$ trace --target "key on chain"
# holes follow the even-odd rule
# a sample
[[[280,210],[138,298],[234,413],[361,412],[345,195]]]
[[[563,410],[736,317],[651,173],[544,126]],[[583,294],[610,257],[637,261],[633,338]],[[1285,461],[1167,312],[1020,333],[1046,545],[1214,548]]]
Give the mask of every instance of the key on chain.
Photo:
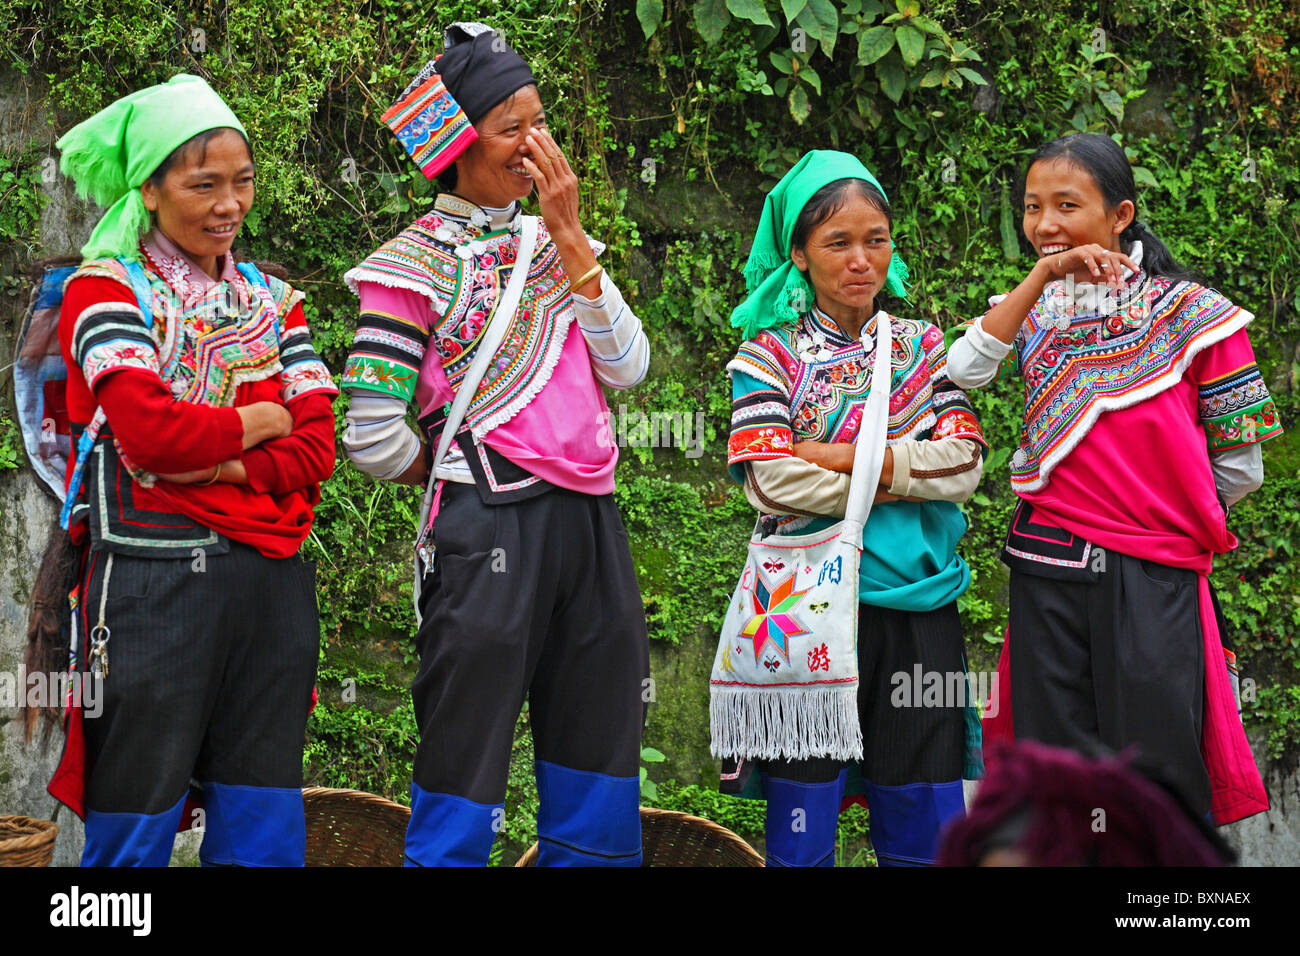
[[[106,678],[108,671],[108,660],[107,645],[112,633],[105,622],[106,605],[114,555],[110,552],[107,560],[104,578],[101,588],[98,624],[91,631],[91,645],[88,662],[89,669],[93,675]]]
[[[100,677],[106,677],[109,671],[107,645],[111,635],[110,629],[102,623],[93,628],[91,634],[91,647],[89,655],[90,672],[94,675]]]

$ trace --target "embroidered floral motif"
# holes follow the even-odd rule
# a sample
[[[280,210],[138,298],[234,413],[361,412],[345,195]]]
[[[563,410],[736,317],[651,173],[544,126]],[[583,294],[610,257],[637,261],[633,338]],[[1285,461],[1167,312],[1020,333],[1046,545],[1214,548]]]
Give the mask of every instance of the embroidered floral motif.
[[[474,230],[459,220],[450,203],[465,202],[449,194],[441,194],[433,212],[422,218],[344,277],[354,289],[361,280],[418,291],[430,298],[436,317],[426,340],[437,352],[451,386],[457,389],[473,359],[475,345],[486,329],[512,271],[522,237],[509,228],[479,234],[478,238],[465,239]],[[485,373],[465,418],[478,439],[519,412],[548,381],[575,317],[571,289],[558,251],[543,223],[539,223],[537,242],[520,305],[494,360]],[[407,373],[418,373],[419,361],[398,360],[391,350],[360,355],[355,344],[345,373],[344,384],[387,388],[388,383],[406,382]],[[388,365],[387,375],[381,375],[379,365]]]
[[[790,408],[790,422],[799,440],[853,441],[870,388],[871,365],[861,343],[850,341],[833,323],[815,311],[805,316],[797,326],[764,330],[757,338],[743,344],[728,369],[741,371],[775,387]],[[977,420],[964,395],[943,376],[946,362],[942,333],[930,324],[893,317],[892,376],[887,440],[892,443],[917,438],[936,428],[941,410],[952,419],[943,425],[944,437],[970,437],[983,443]],[[733,415],[733,439],[742,436],[738,447],[729,445],[729,464],[741,459],[730,456],[732,452],[754,459],[763,445],[751,429],[737,429],[743,420]],[[832,349],[827,359],[811,362],[802,359],[800,343],[824,342]],[[874,328],[874,319],[867,326],[868,339]]]
[[[1025,416],[1018,448],[1012,458],[1011,477],[1014,488],[1023,493],[1044,487],[1054,466],[1080,441],[1103,411],[1127,407],[1161,392],[1178,382],[1197,353],[1242,328],[1251,317],[1213,290],[1189,282],[1175,282],[1165,277],[1149,278],[1141,271],[1129,279],[1123,301],[1137,312],[1117,317],[1075,315],[1067,331],[1058,331],[1045,323],[1043,299],[1032,308],[1015,341],[1016,362],[1024,378]],[[1217,441],[1243,443],[1240,429],[1254,427],[1242,422],[1239,426],[1220,421],[1218,438],[1210,431],[1211,447]],[[1229,430],[1235,426],[1239,437],[1230,437]],[[1141,324],[1133,326],[1134,316],[1141,316]]]

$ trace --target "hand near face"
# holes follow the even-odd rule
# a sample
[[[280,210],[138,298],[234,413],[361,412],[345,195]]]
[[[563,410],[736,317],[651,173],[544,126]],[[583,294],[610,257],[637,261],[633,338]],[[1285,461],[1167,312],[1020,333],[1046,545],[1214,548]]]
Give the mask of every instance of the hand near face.
[[[1040,260],[1055,280],[1066,276],[1083,274],[1091,277],[1091,282],[1108,284],[1116,289],[1123,285],[1123,270],[1125,266],[1135,273],[1140,268],[1125,254],[1107,249],[1097,244],[1085,244],[1061,252],[1046,255]]]
[[[579,214],[578,181],[561,149],[546,129],[534,128],[526,138],[532,155],[523,157],[522,161],[532,177],[537,189],[541,214],[551,235],[559,239],[575,239],[583,235]]]

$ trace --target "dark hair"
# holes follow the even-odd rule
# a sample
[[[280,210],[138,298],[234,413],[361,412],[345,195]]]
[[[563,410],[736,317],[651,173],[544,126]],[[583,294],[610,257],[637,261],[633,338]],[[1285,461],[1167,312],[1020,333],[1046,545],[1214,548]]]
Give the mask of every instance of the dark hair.
[[[829,183],[816,192],[805,205],[797,218],[792,232],[791,246],[803,250],[812,231],[843,208],[851,193],[856,193],[884,215],[891,228],[893,224],[892,211],[883,193],[867,180],[846,177]]]
[[[175,148],[147,179],[156,188],[161,188],[168,173],[194,149],[199,149],[197,162],[202,163],[205,159],[208,146],[211,141],[223,132],[230,131],[236,132],[240,136],[248,150],[250,161],[252,160],[252,151],[251,144],[244,133],[232,127],[217,127],[197,134]]]
[[[852,193],[858,195],[883,214],[892,231],[893,222],[892,211],[883,193],[869,181],[856,178],[845,178],[828,183],[816,192],[805,205],[796,220],[791,235],[791,248],[804,249],[811,234],[815,229],[842,209]],[[883,287],[877,291],[873,304],[873,309],[889,311],[890,294]]]
[[[1195,274],[1177,262],[1165,245],[1136,215],[1137,207],[1136,185],[1131,166],[1123,149],[1109,136],[1092,133],[1077,133],[1058,138],[1040,147],[1030,158],[1020,184],[1021,205],[1023,209],[1025,186],[1029,171],[1036,162],[1065,160],[1090,175],[1102,195],[1108,209],[1113,209],[1126,200],[1134,204],[1134,219],[1119,236],[1126,242],[1141,241],[1143,248],[1142,269],[1150,275],[1158,275],[1177,280],[1195,280]]]

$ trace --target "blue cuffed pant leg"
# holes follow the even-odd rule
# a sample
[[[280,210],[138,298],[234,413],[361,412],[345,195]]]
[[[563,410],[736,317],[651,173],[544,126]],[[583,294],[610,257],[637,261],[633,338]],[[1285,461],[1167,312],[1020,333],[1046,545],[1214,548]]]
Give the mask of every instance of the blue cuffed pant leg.
[[[204,836],[200,851],[200,863],[205,866],[269,866],[300,867],[304,865],[306,838],[302,791],[298,788],[259,787],[205,782],[203,786],[204,798]]]
[[[841,770],[834,780],[817,783],[801,782],[764,774],[763,783],[767,801],[765,832],[768,865],[792,867],[834,866],[835,837],[847,770]]]
[[[504,818],[504,805],[478,803],[456,795],[426,791],[417,784],[411,783],[411,817],[406,836],[404,865],[414,867],[457,866],[486,866],[493,842]]]
[[[85,818],[85,840],[81,862],[81,866],[167,866],[185,801],[183,796],[171,809],[155,814],[120,812],[101,812],[88,809]]]
[[[867,780],[865,790],[870,812],[870,831],[879,866],[924,866],[936,864],[940,832],[949,819],[964,814],[964,800],[961,779],[943,783],[921,783],[893,786],[878,786]]]
[[[538,759],[535,764],[539,801],[538,827],[539,851],[538,866],[640,866],[642,861],[639,809],[640,777],[618,777],[595,772],[576,770]]]

